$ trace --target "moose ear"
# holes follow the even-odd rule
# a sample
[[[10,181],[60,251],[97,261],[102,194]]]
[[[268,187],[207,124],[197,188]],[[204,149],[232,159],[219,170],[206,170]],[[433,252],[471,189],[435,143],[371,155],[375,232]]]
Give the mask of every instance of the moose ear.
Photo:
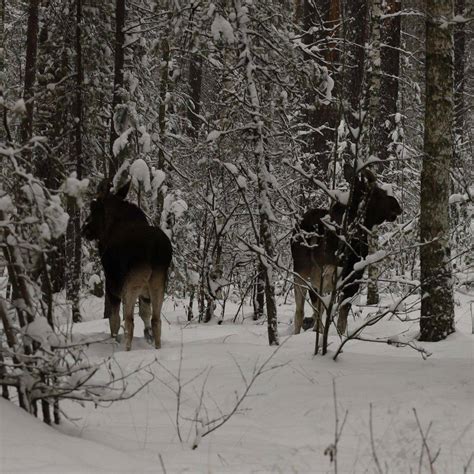
[[[97,190],[97,199],[102,199],[106,198],[109,194],[110,192],[111,184],[109,180],[107,179],[103,179],[99,184]]]
[[[367,168],[364,168],[361,173],[367,184],[370,187],[374,186],[376,182],[376,177],[375,173],[371,170]]]
[[[114,194],[118,199],[123,200],[125,199],[130,189],[131,184],[131,180],[128,181],[128,182],[119,188],[117,190]]]
[[[346,181],[350,184],[353,182],[354,176],[354,167],[346,163],[345,162],[343,169],[343,175]]]

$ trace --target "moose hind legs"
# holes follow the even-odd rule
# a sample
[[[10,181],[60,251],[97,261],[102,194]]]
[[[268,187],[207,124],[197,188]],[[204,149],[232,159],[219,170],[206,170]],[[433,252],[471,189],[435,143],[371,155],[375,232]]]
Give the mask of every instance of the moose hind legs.
[[[308,293],[310,294],[311,304],[313,308],[313,318],[311,318],[310,324],[311,324],[308,328],[312,327],[317,332],[323,333],[324,327],[322,320],[323,306],[322,302],[315,289],[314,288]]]
[[[151,302],[149,298],[150,297],[140,296],[139,301],[139,314],[144,324],[144,335],[145,339],[149,344],[153,344],[153,338],[151,324]]]
[[[161,346],[161,311],[164,299],[167,273],[167,269],[154,269],[149,284],[149,291],[152,307],[152,312],[151,327],[155,345],[155,349],[159,349]]]
[[[305,295],[307,290],[304,282],[300,284],[300,283],[295,282],[294,286],[295,298],[295,307],[296,305],[294,320],[294,334],[299,334],[303,326],[304,312]]]

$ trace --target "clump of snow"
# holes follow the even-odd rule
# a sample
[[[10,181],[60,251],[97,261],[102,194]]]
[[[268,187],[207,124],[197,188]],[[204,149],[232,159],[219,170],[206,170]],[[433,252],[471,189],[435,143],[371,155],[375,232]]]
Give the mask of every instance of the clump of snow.
[[[235,176],[239,175],[238,174],[238,169],[234,164],[227,162],[225,163],[223,163],[223,165],[229,172]]]
[[[246,180],[243,176],[239,175],[237,178],[237,185],[238,185],[240,189],[244,190],[247,188],[247,184]]]
[[[329,104],[332,99],[332,92],[334,88],[334,81],[330,75],[327,67],[322,67],[322,72],[323,82],[325,89],[325,97],[322,103]]]
[[[384,259],[387,255],[387,252],[383,250],[380,250],[376,252],[367,256],[366,258],[359,261],[354,264],[354,270],[357,271],[361,270],[365,268],[369,265],[377,262]]]
[[[179,218],[187,211],[188,207],[186,202],[182,199],[178,199],[174,201],[173,201],[170,206],[169,208],[169,212],[173,213],[174,215],[177,219]]]
[[[136,159],[130,166],[129,171],[133,186],[138,188],[142,185],[145,191],[151,191],[150,178],[150,171],[148,166],[143,159]]]
[[[69,218],[69,215],[65,212],[60,203],[59,197],[53,196],[49,202],[49,204],[44,210],[44,215],[46,218],[50,231],[52,237],[57,238],[64,234],[66,231]]]
[[[381,183],[380,182],[379,187],[386,192],[388,196],[395,197],[393,189],[393,184]]]
[[[43,208],[46,202],[46,199],[43,188],[36,182],[30,182],[22,186],[21,190],[23,191],[30,203],[36,203],[40,209]]]
[[[26,114],[26,105],[23,99],[20,99],[16,101],[11,110],[14,113],[20,115]]]
[[[129,135],[134,131],[134,127],[131,127],[126,130],[114,141],[112,149],[113,153],[114,156],[118,156],[120,152],[124,150],[127,147],[128,143]]]
[[[344,191],[337,189],[335,190],[331,190],[330,193],[338,202],[345,206],[347,206],[349,197],[349,191]]]
[[[217,130],[212,130],[207,136],[206,141],[209,142],[217,140],[220,137],[221,133],[221,132]]]
[[[123,163],[118,170],[114,176],[113,181],[113,187],[112,192],[115,192],[122,186],[127,182],[128,182],[129,176],[130,161],[128,159],[123,162]]]
[[[188,279],[188,283],[192,286],[197,286],[199,283],[199,273],[193,270],[189,269],[188,268],[187,275]]]
[[[456,193],[449,196],[449,204],[453,204],[466,202],[469,201],[469,196],[466,194],[462,194]]]
[[[79,206],[82,206],[84,196],[87,190],[89,183],[89,179],[77,180],[77,173],[73,172],[66,180],[63,186],[63,192],[70,197],[75,198]]]
[[[219,14],[217,13],[214,18],[213,22],[211,26],[211,30],[213,38],[216,43],[222,39],[229,44],[234,44],[235,40],[234,32],[232,27],[228,20],[227,20]]]
[[[153,176],[151,184],[152,194],[152,199],[155,200],[157,199],[158,192],[164,182],[166,178],[166,174],[164,171],[155,169],[156,168],[152,168],[151,174]]]
[[[5,194],[0,197],[0,211],[6,213],[10,213],[14,212],[15,208],[12,201],[11,197],[7,194]]]
[[[52,346],[59,346],[59,340],[56,334],[48,323],[45,317],[37,316],[33,322],[27,325],[25,331],[25,335],[29,337],[35,341],[40,343],[45,349],[50,350]]]
[[[92,289],[93,288],[101,283],[101,279],[99,275],[95,274],[94,274],[90,276],[87,282],[88,287]]]
[[[51,232],[49,227],[47,223],[44,222],[40,224],[39,229],[40,236],[43,240],[47,241],[50,241],[51,239]]]
[[[149,133],[146,130],[145,126],[141,126],[137,129],[141,134],[140,138],[139,139],[139,143],[142,147],[143,152],[148,154],[151,150],[151,137]]]

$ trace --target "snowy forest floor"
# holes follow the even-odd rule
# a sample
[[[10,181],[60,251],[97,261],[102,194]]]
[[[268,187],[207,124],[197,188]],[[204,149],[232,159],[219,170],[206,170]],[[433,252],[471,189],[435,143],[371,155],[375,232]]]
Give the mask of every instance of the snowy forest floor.
[[[431,471],[413,408],[425,433],[432,422],[426,441],[433,458],[440,450],[432,472],[450,474],[473,472],[474,422],[473,340],[471,316],[474,296],[456,293],[456,332],[445,341],[422,345],[432,354],[426,361],[413,349],[360,341],[349,341],[336,363],[330,355],[313,357],[315,333],[309,332],[288,338],[269,363],[278,367],[265,373],[258,378],[237,413],[226,424],[201,440],[197,449],[191,449],[196,440],[196,411],[201,403],[209,420],[230,411],[245,388],[242,373],[249,380],[256,365],[261,364],[276,348],[268,346],[266,324],[252,322],[250,307],[244,308],[245,322],[231,323],[238,305],[229,304],[223,325],[186,322],[184,302],[168,299],[164,309],[162,349],[156,352],[143,340],[143,326],[139,317],[135,318],[135,336],[131,352],[125,352],[122,345],[109,341],[92,344],[87,351],[92,362],[113,355],[124,373],[157,358],[159,363],[150,367],[155,379],[132,399],[104,406],[63,402],[62,407],[69,417],[57,428],[50,428],[4,400],[0,400],[1,417],[0,472],[5,473],[162,473],[221,473],[278,472],[319,473],[335,472],[326,449],[334,443],[336,417],[334,407],[333,380],[336,386],[339,427],[347,416],[337,449],[337,473],[389,472],[395,474]],[[102,300],[90,297],[83,301],[85,322],[75,325],[74,332],[79,338],[107,339],[109,323],[102,319]],[[395,318],[378,323],[366,333],[367,337],[390,337],[406,331],[416,331],[419,322],[403,323]],[[294,304],[281,304],[278,309],[282,342],[291,331]],[[178,439],[176,425],[177,396],[165,385],[176,387],[180,364],[182,387],[179,423],[182,442]],[[129,379],[130,390],[145,382],[150,375],[142,371]],[[332,333],[330,349],[334,352],[340,339]],[[373,453],[370,425],[370,404],[373,412]],[[364,316],[376,309],[363,307]]]

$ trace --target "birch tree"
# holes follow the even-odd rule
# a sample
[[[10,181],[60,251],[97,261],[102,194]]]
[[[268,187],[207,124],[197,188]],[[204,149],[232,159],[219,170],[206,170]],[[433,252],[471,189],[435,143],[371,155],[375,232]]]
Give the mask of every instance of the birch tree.
[[[444,339],[454,331],[454,313],[450,243],[449,222],[450,171],[453,154],[453,31],[451,21],[453,17],[453,0],[427,0],[426,37],[426,90],[424,152],[421,178],[420,251],[421,279],[421,299],[420,341],[436,341]]]

